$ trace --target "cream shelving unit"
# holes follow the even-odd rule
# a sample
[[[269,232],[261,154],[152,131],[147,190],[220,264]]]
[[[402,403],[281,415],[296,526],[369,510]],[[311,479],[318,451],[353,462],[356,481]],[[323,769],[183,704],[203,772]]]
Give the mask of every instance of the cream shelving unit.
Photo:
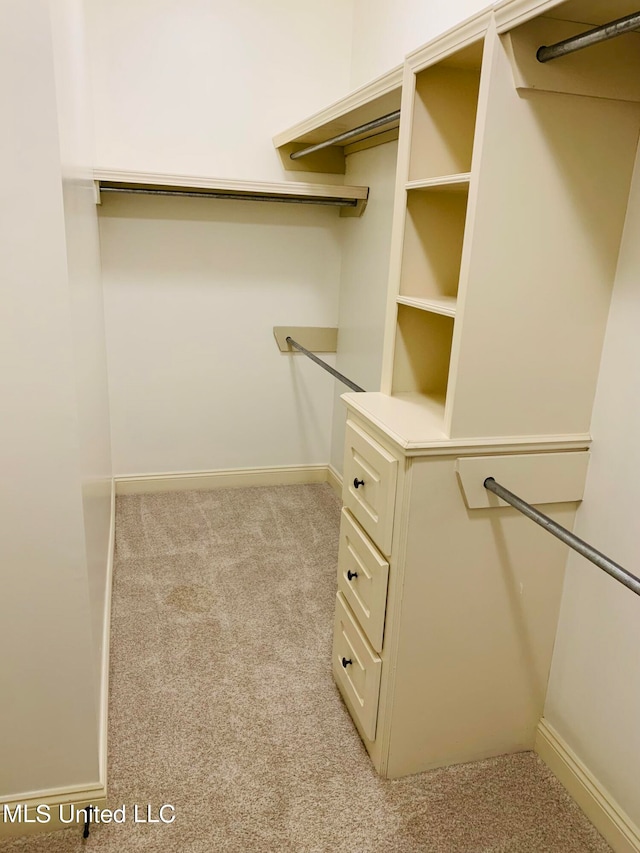
[[[474,179],[473,166],[482,61],[488,12],[471,19],[466,25],[410,57],[405,68],[402,136],[400,144],[392,258],[390,303],[382,391],[423,405],[429,419],[437,412],[439,430],[443,430],[453,337],[458,311],[462,259],[471,187]]]
[[[542,436],[588,432],[594,390],[638,130],[638,37],[563,59],[563,64],[540,65],[535,58],[536,47],[590,27],[574,20],[602,22],[630,5],[597,3],[554,4],[550,18],[536,18],[499,38],[493,28],[479,37],[480,15],[457,31],[458,44],[443,57],[435,44],[409,56],[405,73],[402,135],[400,145],[391,288],[382,390],[390,395],[413,395],[416,405],[442,403],[442,430],[452,438],[533,435]],[[508,4],[501,4],[502,28],[508,27]],[[454,318],[447,321],[429,316],[435,313]]]
[[[408,57],[405,63],[382,391],[344,395],[348,413],[333,661],[335,679],[378,772],[392,778],[442,765],[532,748],[543,709],[567,553],[565,547],[483,489],[484,478],[494,476],[570,529],[586,478],[591,410],[640,126],[640,35],[633,34],[544,66],[535,59],[536,49],[634,10],[620,0],[571,0],[566,3],[512,1],[476,16]]]

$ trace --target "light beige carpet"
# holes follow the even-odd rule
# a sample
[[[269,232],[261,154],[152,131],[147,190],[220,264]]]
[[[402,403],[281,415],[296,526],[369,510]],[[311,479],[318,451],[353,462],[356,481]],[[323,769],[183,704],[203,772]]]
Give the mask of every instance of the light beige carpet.
[[[177,817],[170,826],[125,825],[96,827],[83,843],[80,828],[11,842],[2,850],[35,853],[159,851],[170,853],[406,853],[425,851],[432,853],[601,853],[609,848],[534,754],[528,753],[438,771],[392,782],[378,778],[333,684],[330,669],[330,647],[334,604],[339,504],[329,486],[299,486],[121,497],[117,505],[117,551],[113,604],[109,762],[109,806],[173,804]]]

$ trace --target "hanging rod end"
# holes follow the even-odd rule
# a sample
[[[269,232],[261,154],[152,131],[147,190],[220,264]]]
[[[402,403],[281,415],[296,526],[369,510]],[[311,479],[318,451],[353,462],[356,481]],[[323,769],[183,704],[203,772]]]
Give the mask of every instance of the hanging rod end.
[[[539,47],[536,53],[536,58],[538,62],[543,63],[547,62],[546,51],[548,50],[548,46],[544,45]]]

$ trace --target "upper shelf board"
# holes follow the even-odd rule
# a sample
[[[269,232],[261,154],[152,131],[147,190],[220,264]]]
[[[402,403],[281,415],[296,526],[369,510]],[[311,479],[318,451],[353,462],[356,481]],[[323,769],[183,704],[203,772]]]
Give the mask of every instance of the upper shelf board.
[[[399,295],[396,299],[397,303],[401,304],[421,310],[450,317],[456,317],[457,298],[453,297],[444,297],[424,298]]]
[[[459,25],[452,28],[407,55],[406,61],[411,70],[416,74],[428,67],[436,64],[444,68],[480,71],[482,61],[484,38],[491,20],[491,7],[478,12]]]
[[[290,154],[311,145],[322,142],[400,109],[403,70],[400,65],[386,74],[361,87],[340,100],[275,136],[273,142],[281,157],[285,169],[290,170],[345,174],[345,155],[398,138],[398,122],[393,122],[379,130],[366,132],[360,137],[353,137],[343,143],[334,145],[298,160],[290,160]]]
[[[503,0],[496,4],[495,11],[496,21],[499,32],[504,32],[532,18],[542,16],[596,26],[604,24],[638,11],[640,7],[637,0],[563,0],[514,0]]]
[[[204,197],[289,203],[339,205],[341,216],[360,216],[365,208],[369,192],[368,187],[331,185],[313,183],[237,181],[204,177],[119,171],[100,169],[94,171],[97,203],[101,203],[101,191],[116,190],[122,192],[158,194],[191,194]]]
[[[407,182],[406,187],[407,191],[454,192],[463,192],[468,191],[471,175],[470,173],[462,173],[458,174],[450,175],[440,177],[416,180]]]

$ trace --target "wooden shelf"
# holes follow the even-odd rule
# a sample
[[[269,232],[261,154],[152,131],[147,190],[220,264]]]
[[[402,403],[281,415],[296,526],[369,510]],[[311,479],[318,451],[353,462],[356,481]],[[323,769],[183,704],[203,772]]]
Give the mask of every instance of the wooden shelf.
[[[413,113],[409,176],[410,182],[451,174],[470,172],[477,109],[480,78],[480,69],[453,68],[435,64],[416,74],[415,95]]]
[[[450,443],[444,429],[444,400],[443,396],[407,393],[390,396],[376,391],[357,394],[347,393],[342,397],[354,409],[363,415],[408,454],[414,449],[432,446],[448,445]]]
[[[102,169],[96,169],[94,173],[97,203],[101,203],[101,191],[117,190],[122,192],[176,195],[191,193],[204,197],[289,203],[338,205],[342,216],[360,216],[365,208],[369,192],[368,187],[331,185],[314,183],[234,181],[207,177],[119,171]]]
[[[453,192],[464,192],[468,191],[471,175],[469,172],[419,180],[409,181],[406,185],[406,191]]]
[[[288,170],[345,174],[345,156],[356,151],[382,144],[398,138],[398,122],[376,131],[369,132],[295,161],[290,159],[290,154],[310,145],[322,142],[400,109],[403,67],[398,66],[386,74],[361,87],[333,104],[275,136],[273,143],[281,157],[284,168]]]
[[[450,186],[459,190],[446,192],[439,191],[431,192],[425,187],[408,194],[402,254],[402,262],[399,291],[401,296],[428,300],[455,299],[458,289],[468,196],[465,185],[452,183]]]
[[[432,398],[444,397],[447,389],[454,320],[450,316],[423,310],[417,310],[412,306],[398,303],[397,335],[395,343],[392,394],[415,393]]]
[[[457,304],[457,299],[453,297],[424,298],[411,297],[400,295],[397,298],[397,303],[421,310],[450,317],[455,317]]]

